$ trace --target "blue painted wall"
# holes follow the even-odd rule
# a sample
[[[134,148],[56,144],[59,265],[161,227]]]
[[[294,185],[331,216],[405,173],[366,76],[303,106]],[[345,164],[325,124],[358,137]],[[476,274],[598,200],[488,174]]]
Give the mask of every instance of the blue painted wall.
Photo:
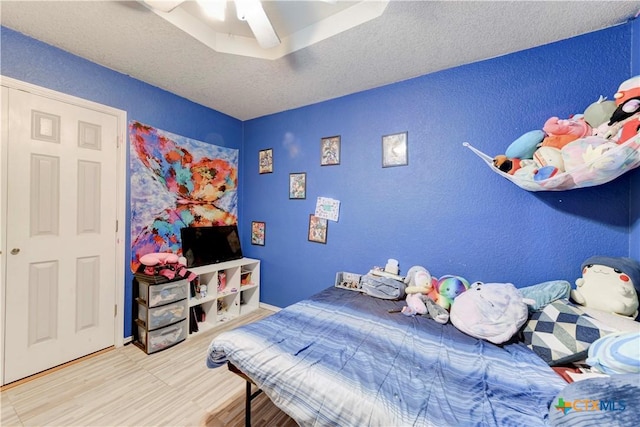
[[[638,182],[637,171],[604,186],[558,193],[527,193],[492,172],[461,143],[466,140],[491,155],[503,152],[510,142],[528,130],[540,128],[548,117],[579,113],[601,95],[613,96],[620,82],[630,77],[632,27],[628,24],[538,48],[420,77],[415,79],[243,123],[159,89],[41,43],[2,27],[1,74],[128,111],[128,120],[137,120],[184,136],[241,150],[240,227],[245,255],[262,259],[262,302],[282,307],[333,284],[337,271],[363,272],[392,258],[399,259],[402,273],[415,264],[425,265],[434,275],[459,274],[472,281],[510,281],[521,287],[548,279],[577,279],[581,262],[595,253],[617,256],[629,255],[630,228],[632,207],[630,202],[631,176]],[[334,197],[342,202],[339,222],[329,224],[327,245],[307,242],[308,219],[318,196]],[[409,166],[381,168],[381,135],[409,131]],[[320,167],[319,140],[323,136],[342,135],[341,165]],[[288,181],[290,172],[307,172],[307,199],[288,200]],[[259,149],[274,148],[274,173],[259,175],[256,167]],[[250,221],[267,222],[266,246],[250,245]],[[125,285],[127,317],[131,307],[131,276],[128,272]],[[130,335],[130,319],[126,317],[125,336]],[[617,55],[609,55],[611,46],[616,46]],[[607,58],[605,67],[599,58]]]
[[[640,260],[640,168],[631,173],[631,184],[630,201],[631,205],[630,216],[630,256],[637,260]],[[636,19],[630,23],[631,31],[631,75],[634,76],[640,75],[640,19]]]
[[[242,122],[230,117],[155,87],[80,58],[1,26],[1,39],[0,74],[127,111],[127,120],[135,120],[171,132],[201,141],[231,148],[240,148],[242,140]],[[133,276],[129,268],[130,252],[130,212],[127,212],[126,248],[125,309],[125,337],[131,336],[131,323],[132,301],[131,285]],[[130,186],[127,178],[127,201],[129,201]],[[127,150],[127,162],[129,157]]]
[[[630,77],[631,27],[627,24],[525,51],[424,76],[377,89],[245,122],[244,157],[243,227],[247,229],[252,221],[266,221],[266,246],[251,246],[246,232],[242,241],[247,255],[262,259],[262,301],[282,307],[333,284],[336,271],[365,272],[374,266],[383,266],[389,258],[399,259],[402,274],[413,265],[424,265],[434,275],[457,274],[471,281],[511,282],[520,287],[554,279],[575,280],[580,274],[580,264],[591,255],[629,256],[630,176],[599,187],[561,192],[527,193],[496,174],[461,143],[466,141],[492,156],[503,152],[514,139],[531,129],[540,129],[548,117],[580,113],[601,95],[612,97],[621,82]],[[339,221],[329,223],[327,244],[307,242],[308,216],[313,213],[318,195],[341,200]],[[381,168],[381,135],[408,131],[409,166]],[[342,140],[341,163],[337,166],[320,166],[319,142],[322,137],[340,135]],[[288,176],[294,172],[307,172],[307,199],[288,200]],[[259,149],[274,148],[274,173],[258,175],[257,161]],[[616,56],[609,54],[615,45]]]

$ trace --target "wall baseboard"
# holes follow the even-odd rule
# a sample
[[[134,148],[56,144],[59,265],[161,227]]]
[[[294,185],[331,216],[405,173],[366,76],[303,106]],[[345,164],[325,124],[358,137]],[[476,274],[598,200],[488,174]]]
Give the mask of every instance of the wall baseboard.
[[[282,309],[279,307],[268,304],[260,302],[260,308],[266,309],[269,310],[276,312],[280,311]]]

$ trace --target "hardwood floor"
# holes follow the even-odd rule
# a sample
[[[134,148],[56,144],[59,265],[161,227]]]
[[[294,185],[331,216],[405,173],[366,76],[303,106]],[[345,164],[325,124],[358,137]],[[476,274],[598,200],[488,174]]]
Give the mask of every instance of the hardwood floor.
[[[259,309],[243,318],[228,322],[220,327],[194,335],[176,346],[149,356],[132,344],[105,352],[1,391],[1,426],[161,426],[244,426],[244,409],[245,381],[225,368],[209,369],[205,366],[206,352],[210,341],[219,333],[245,323],[254,321],[272,314],[269,310]],[[261,395],[252,402],[252,425],[257,426],[296,426],[295,422],[272,404],[265,395]]]

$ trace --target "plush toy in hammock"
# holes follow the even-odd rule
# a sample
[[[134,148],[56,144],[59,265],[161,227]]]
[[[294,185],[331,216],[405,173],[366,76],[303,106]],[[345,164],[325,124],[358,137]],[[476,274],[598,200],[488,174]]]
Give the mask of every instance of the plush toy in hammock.
[[[582,277],[576,280],[576,289],[571,291],[571,298],[577,303],[584,306],[611,313],[615,313],[620,315],[634,317],[638,316],[638,294],[640,287],[640,263],[634,259],[622,257],[594,256],[584,261],[582,265]]]

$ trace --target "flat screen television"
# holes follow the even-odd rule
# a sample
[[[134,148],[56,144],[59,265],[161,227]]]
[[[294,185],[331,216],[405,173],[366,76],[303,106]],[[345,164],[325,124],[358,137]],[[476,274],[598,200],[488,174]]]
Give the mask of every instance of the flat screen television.
[[[220,226],[189,227],[181,228],[182,252],[187,261],[187,267],[194,267],[243,258],[240,241],[236,225]]]

